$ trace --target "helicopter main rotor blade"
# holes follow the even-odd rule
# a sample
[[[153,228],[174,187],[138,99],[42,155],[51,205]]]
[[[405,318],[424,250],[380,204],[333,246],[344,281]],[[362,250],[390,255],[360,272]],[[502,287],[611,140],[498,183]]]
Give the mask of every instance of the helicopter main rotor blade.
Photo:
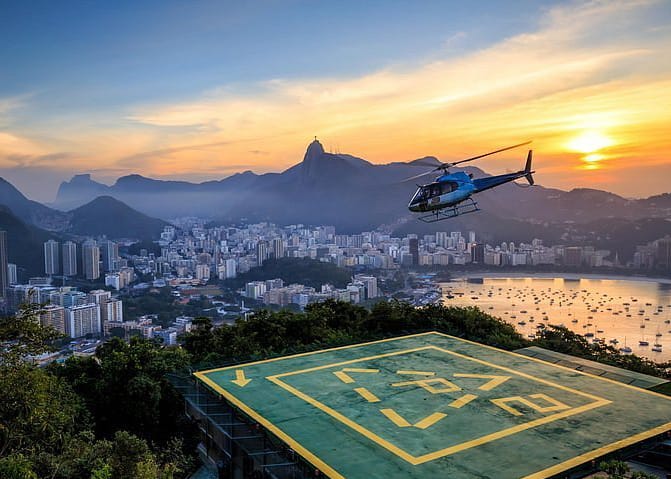
[[[427,159],[421,159],[413,161],[411,164],[407,165],[409,166],[420,166],[433,167],[437,167],[441,165],[442,164],[439,160],[435,159],[431,160]]]
[[[432,170],[410,177],[404,179],[399,182],[400,183],[404,183],[409,182],[414,180],[431,174],[435,174],[436,169],[432,169]]]
[[[522,146],[530,144],[533,141],[528,141],[526,142],[507,147],[490,152],[469,158],[450,163],[447,163],[452,166],[466,162],[468,162],[488,156],[505,151],[516,148]]]

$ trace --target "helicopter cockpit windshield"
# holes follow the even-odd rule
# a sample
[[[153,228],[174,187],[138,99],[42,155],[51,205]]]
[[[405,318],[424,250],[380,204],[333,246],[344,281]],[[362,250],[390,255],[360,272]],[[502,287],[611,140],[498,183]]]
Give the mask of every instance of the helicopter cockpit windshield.
[[[458,187],[457,183],[453,182],[443,182],[441,183],[438,182],[422,186],[418,189],[411,201],[413,203],[426,200],[435,197],[454,191]]]

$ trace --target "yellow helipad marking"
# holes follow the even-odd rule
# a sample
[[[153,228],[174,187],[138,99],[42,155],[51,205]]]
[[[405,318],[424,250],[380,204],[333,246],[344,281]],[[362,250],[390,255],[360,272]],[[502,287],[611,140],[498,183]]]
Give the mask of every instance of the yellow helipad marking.
[[[559,401],[544,394],[534,394],[529,396],[530,397],[536,399],[542,399],[552,404],[552,406],[541,406],[521,396],[516,396],[505,398],[491,399],[491,402],[503,409],[516,416],[520,416],[524,414],[506,403],[515,402],[521,403],[541,413],[552,412],[571,408],[569,406]]]
[[[463,378],[470,378],[489,379],[491,380],[477,388],[481,390],[488,391],[493,389],[507,381],[512,378],[510,376],[490,375],[476,374],[472,374],[456,373],[452,376]]]
[[[355,393],[356,392],[365,399],[369,402],[380,402],[380,399],[367,389],[363,387],[358,387],[360,388],[354,388]]]
[[[244,364],[245,367],[282,361],[289,359],[323,354],[353,348],[358,348],[416,338],[436,336],[467,344],[542,365],[543,367],[560,369],[572,374],[577,374],[666,400],[671,398],[660,393],[641,388],[560,365],[554,364],[535,358],[434,331],[326,349],[256,361]],[[317,467],[330,479],[345,479],[342,475],[296,440],[226,389],[222,385],[207,376],[212,373],[234,369],[240,366],[229,366],[194,372],[195,376],[276,435],[308,461]],[[545,479],[627,446],[671,430],[671,421],[658,426],[585,453],[539,471],[527,475],[522,479]],[[549,416],[533,422],[518,426],[513,430],[506,430],[455,446],[462,450],[477,446],[476,441],[482,444],[526,429],[557,420],[610,404],[611,401],[569,388],[564,388],[583,396],[595,399],[594,403]],[[365,436],[370,438],[386,449],[412,464],[416,465],[457,452],[454,448],[449,448],[416,458],[390,443],[384,444],[384,440],[377,441],[372,436],[376,436],[335,411],[330,412],[320,408],[338,420]],[[316,407],[318,402],[278,379],[278,377],[332,367],[328,365],[267,377],[267,379]],[[400,352],[406,353],[427,348],[414,348]],[[471,360],[480,361],[468,356],[452,353]],[[397,353],[377,355],[376,357],[386,357]],[[348,363],[361,361],[372,358],[361,358]],[[540,378],[533,378],[538,381],[543,382]],[[496,365],[491,366],[498,368],[503,368]]]
[[[447,416],[446,414],[437,412],[430,415],[425,418],[414,424],[414,427],[421,429],[425,429],[431,426],[442,419]]]
[[[384,415],[397,426],[402,428],[411,427],[411,424],[405,419],[392,409],[386,408],[379,411]]]
[[[433,372],[413,371],[409,370],[400,370],[396,372],[396,374],[403,375],[411,375],[430,376],[435,376],[436,374],[437,373]]]
[[[245,386],[251,382],[251,379],[246,379],[244,370],[239,369],[235,371],[236,377],[237,378],[231,381],[231,382],[241,387]]]
[[[278,374],[265,378],[333,417],[354,430],[410,463],[416,465],[481,445],[532,428],[594,409],[611,403],[611,401],[518,371],[436,346],[430,345],[360,358],[293,371]],[[589,399],[594,402],[550,415],[452,446],[430,453],[419,456],[415,456],[379,436],[365,427],[353,421],[337,411],[283,381],[284,377],[365,362],[370,360],[427,350],[434,350],[503,371],[512,375],[521,377]],[[393,411],[400,425],[405,423],[413,425]],[[416,383],[422,381],[434,381],[442,377],[415,381],[409,381],[405,383]]]
[[[392,387],[418,386],[433,394],[437,394],[453,392],[461,390],[461,388],[444,378],[434,378],[432,379],[426,379],[411,381],[400,382],[391,384]],[[439,384],[443,386],[442,388],[432,386],[432,384]]]
[[[457,408],[457,409],[462,407],[474,400],[477,399],[478,395],[469,394],[465,394],[465,395],[459,398],[452,402],[448,405],[450,407]]]
[[[446,417],[447,415],[439,412],[433,413],[417,422],[413,425],[391,408],[386,408],[379,411],[397,426],[402,428],[413,427],[424,430]]]
[[[379,373],[379,369],[373,369],[351,368],[344,368],[340,371],[337,371],[333,373],[339,379],[343,382],[348,384],[356,382],[350,375],[346,373]]]

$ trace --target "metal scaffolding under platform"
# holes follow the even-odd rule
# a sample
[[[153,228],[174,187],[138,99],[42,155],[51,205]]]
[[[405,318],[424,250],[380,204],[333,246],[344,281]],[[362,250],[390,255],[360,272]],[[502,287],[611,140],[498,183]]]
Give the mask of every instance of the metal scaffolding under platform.
[[[220,479],[256,478],[281,479],[324,478],[321,473],[303,460],[282,442],[230,404],[222,397],[212,391],[191,376],[174,374],[167,376],[170,382],[185,400],[185,414],[197,424],[201,438],[200,451],[216,468]]]

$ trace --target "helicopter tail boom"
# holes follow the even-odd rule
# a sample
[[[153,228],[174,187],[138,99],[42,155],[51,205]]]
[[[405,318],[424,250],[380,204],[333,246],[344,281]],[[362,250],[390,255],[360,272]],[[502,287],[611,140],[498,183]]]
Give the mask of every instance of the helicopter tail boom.
[[[531,186],[534,184],[532,165],[532,151],[530,150],[527,157],[525,168],[517,172],[500,175],[481,178],[473,180],[476,193],[490,189],[498,186],[521,178],[525,178]]]
[[[524,175],[530,186],[534,184],[534,180],[532,174],[533,172],[531,168],[532,164],[532,150],[529,150],[528,154],[524,171],[525,175]]]

